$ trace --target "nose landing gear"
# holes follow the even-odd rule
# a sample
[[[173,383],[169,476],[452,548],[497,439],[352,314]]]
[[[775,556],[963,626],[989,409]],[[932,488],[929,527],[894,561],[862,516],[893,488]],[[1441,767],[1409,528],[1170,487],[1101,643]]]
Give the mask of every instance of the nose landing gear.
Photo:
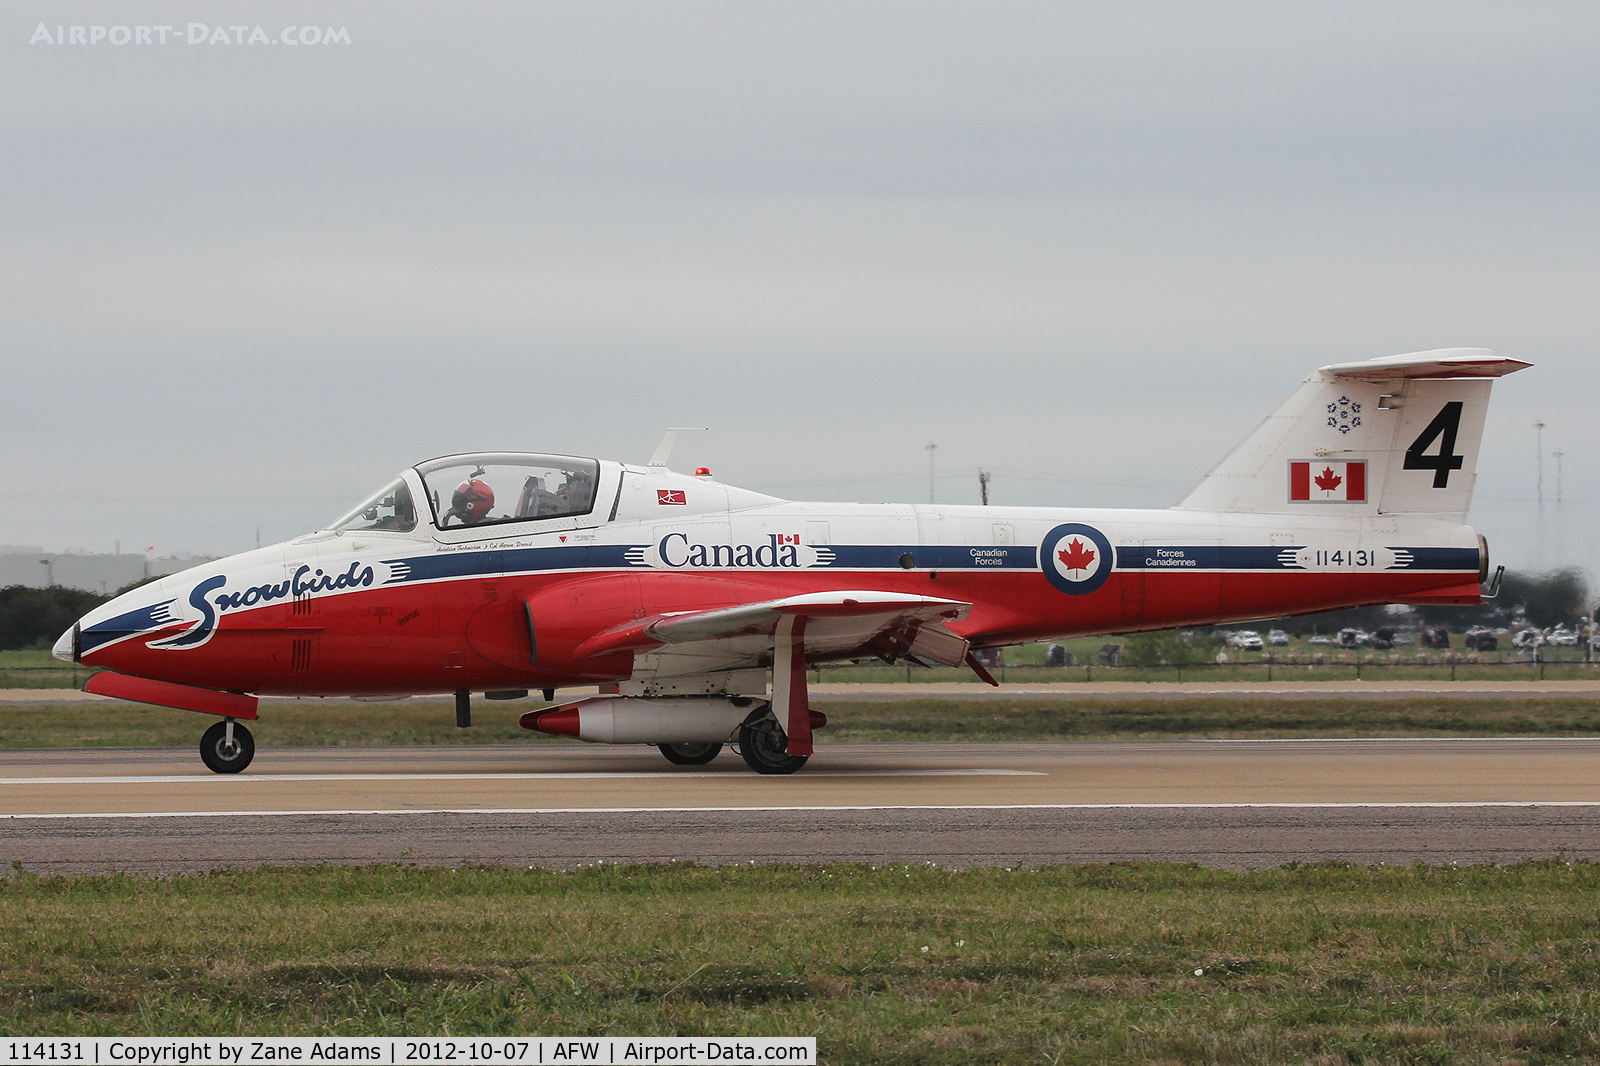
[[[209,769],[217,773],[237,773],[245,769],[253,759],[255,748],[253,737],[247,728],[230,717],[213,725],[205,731],[200,742],[200,753],[202,760]]]

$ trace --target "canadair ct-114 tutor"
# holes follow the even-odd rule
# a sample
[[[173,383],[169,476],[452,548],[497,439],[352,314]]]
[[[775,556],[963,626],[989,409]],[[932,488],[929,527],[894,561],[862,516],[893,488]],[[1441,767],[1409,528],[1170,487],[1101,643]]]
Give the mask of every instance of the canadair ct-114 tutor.
[[[593,686],[600,694],[522,715],[524,727],[599,743],[656,745],[675,764],[707,763],[729,742],[757,773],[789,774],[805,764],[824,718],[807,705],[807,664],[864,659],[967,666],[993,684],[973,650],[1069,636],[1193,626],[1375,604],[1477,604],[1489,569],[1486,541],[1465,523],[1492,379],[1530,365],[1479,349],[1446,349],[1322,367],[1170,510],[796,503],[666,469],[667,440],[649,465],[513,451],[445,456],[408,469],[324,530],[141,585],[87,614],[56,643],[56,656],[103,669],[88,681],[88,692],[219,716],[200,742],[204,763],[217,772],[239,772],[254,756],[249,730],[261,695],[384,697],[454,693],[458,724],[469,725],[471,693],[502,699]]]

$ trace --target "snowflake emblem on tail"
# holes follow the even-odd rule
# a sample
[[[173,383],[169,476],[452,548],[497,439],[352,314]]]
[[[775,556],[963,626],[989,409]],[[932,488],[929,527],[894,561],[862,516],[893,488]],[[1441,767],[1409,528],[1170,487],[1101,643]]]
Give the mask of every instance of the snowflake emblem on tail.
[[[1350,400],[1347,396],[1341,396],[1337,402],[1327,404],[1327,425],[1338,430],[1343,435],[1348,434],[1351,429],[1361,426],[1361,404]]]

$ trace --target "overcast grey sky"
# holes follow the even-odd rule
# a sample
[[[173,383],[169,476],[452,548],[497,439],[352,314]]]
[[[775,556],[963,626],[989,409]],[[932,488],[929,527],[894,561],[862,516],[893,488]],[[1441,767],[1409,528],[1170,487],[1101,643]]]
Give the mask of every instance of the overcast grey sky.
[[[1600,5],[1589,3],[770,3],[8,3],[0,13],[0,312],[6,347],[0,545],[226,553],[319,527],[399,468],[441,453],[478,448],[545,450],[644,461],[668,424],[713,427],[679,442],[675,466],[710,465],[723,480],[796,498],[926,501],[928,442],[935,442],[940,501],[977,502],[977,467],[993,468],[996,503],[1169,506],[1315,365],[1437,347],[1484,346],[1538,365],[1497,385],[1472,517],[1502,562],[1521,567],[1598,561],[1594,353],[1600,328]],[[167,44],[46,44],[40,27],[172,25]],[[309,23],[349,35],[331,45],[238,43]],[[1547,422],[1543,535],[1535,506],[1535,419]],[[1555,449],[1563,450],[1563,516],[1555,508]]]

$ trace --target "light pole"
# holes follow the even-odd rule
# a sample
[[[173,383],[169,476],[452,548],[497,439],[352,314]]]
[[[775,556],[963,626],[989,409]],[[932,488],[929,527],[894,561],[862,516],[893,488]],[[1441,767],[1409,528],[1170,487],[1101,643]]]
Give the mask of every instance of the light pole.
[[[1546,534],[1543,486],[1543,467],[1542,434],[1545,423],[1537,420],[1533,425],[1536,431],[1536,488],[1537,496],[1535,548],[1536,566],[1542,570],[1545,564],[1545,538]]]
[[[54,584],[53,573],[53,561],[47,558],[39,560],[40,564],[47,568],[47,603],[53,603],[53,588]]]
[[[1542,512],[1544,505],[1543,489],[1542,442],[1542,433],[1545,423],[1541,421],[1537,421],[1533,424],[1536,431],[1536,471],[1537,497],[1538,507]]]
[[[991,474],[980,467],[979,474],[980,490],[982,505],[987,506],[989,502],[989,485],[991,478]]]
[[[933,443],[929,443],[925,449],[928,453],[929,459],[929,488],[930,492],[929,499],[930,504],[935,503],[935,489],[934,456],[937,445]]]

